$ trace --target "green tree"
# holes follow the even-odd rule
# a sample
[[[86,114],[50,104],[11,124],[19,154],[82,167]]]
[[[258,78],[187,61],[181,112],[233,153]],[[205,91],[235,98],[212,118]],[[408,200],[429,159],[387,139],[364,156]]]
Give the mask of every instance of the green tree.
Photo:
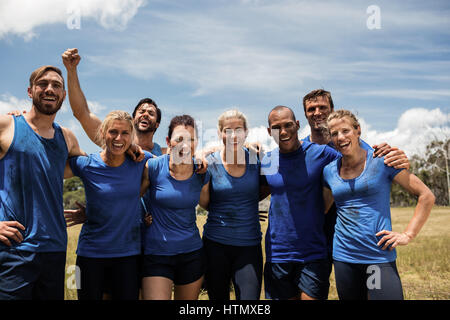
[[[85,201],[85,191],[84,186],[82,180],[78,177],[72,177],[64,180],[63,193],[63,203],[65,209],[75,209],[79,208],[75,204],[76,201],[84,205]]]
[[[437,140],[432,141],[427,147],[423,155],[414,155],[410,160],[411,167],[410,171],[420,178],[431,190],[434,194],[436,198],[436,205],[450,205],[449,159],[450,153],[450,138],[443,141]],[[391,193],[391,204],[394,206],[414,206],[417,202],[417,197],[411,195],[396,184],[393,183]]]

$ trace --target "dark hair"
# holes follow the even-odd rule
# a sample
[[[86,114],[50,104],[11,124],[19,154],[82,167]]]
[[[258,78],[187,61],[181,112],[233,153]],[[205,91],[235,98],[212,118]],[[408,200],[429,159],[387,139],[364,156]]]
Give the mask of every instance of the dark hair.
[[[268,123],[270,128],[270,117],[271,113],[275,111],[279,111],[285,109],[289,110],[291,112],[292,118],[295,123],[296,119],[296,118],[294,113],[292,109],[286,106],[279,105],[275,107],[269,112],[268,119]]]
[[[158,107],[155,101],[149,98],[145,98],[140,100],[134,109],[132,116],[134,118],[139,107],[143,104],[149,104],[154,106],[156,110],[157,116],[157,123],[160,123],[161,119],[161,111]]]
[[[176,116],[172,118],[170,123],[169,126],[168,137],[170,140],[174,129],[174,128],[180,125],[193,127],[195,129],[195,133],[197,136],[197,128],[195,124],[195,121],[191,116],[187,115],[182,115],[180,116]]]
[[[325,97],[327,98],[331,108],[331,112],[332,111],[334,110],[334,106],[333,101],[331,95],[331,93],[325,90],[321,89],[316,89],[305,95],[303,99],[303,103],[304,111],[306,111],[306,102],[310,100],[315,100],[319,97]]]
[[[30,88],[32,88],[36,80],[37,80],[42,77],[45,73],[49,71],[53,71],[57,73],[62,79],[63,85],[63,89],[64,87],[64,80],[62,72],[60,69],[54,66],[48,65],[44,66],[42,66],[33,71],[30,76],[29,80],[29,84]]]

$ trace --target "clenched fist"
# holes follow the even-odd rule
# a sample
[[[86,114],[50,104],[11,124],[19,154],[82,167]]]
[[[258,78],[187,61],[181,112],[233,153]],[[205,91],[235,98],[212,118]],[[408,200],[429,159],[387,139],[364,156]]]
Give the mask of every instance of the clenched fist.
[[[76,69],[77,66],[81,59],[81,57],[78,53],[78,49],[76,48],[72,48],[74,49],[67,49],[62,55],[62,57],[63,63],[68,71],[71,70]]]

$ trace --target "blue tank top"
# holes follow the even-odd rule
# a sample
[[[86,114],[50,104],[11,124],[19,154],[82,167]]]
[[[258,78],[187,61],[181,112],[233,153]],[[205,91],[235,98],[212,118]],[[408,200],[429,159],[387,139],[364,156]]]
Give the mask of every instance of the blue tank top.
[[[209,239],[226,245],[239,246],[253,246],[261,243],[261,231],[258,212],[260,164],[259,160],[254,156],[250,162],[250,153],[245,148],[246,169],[244,174],[240,177],[233,177],[226,170],[221,159],[220,151],[215,152],[208,157],[208,171],[211,175],[209,211],[207,221],[204,227],[204,236]]]
[[[67,247],[67,238],[66,225],[63,213],[63,184],[64,170],[68,154],[68,149],[61,128],[56,123],[52,123],[55,131],[53,139],[46,139],[34,132],[23,116],[14,117],[14,136],[11,144],[4,158],[0,160],[0,221],[19,221],[26,229],[22,233],[24,239],[21,244],[11,241],[13,247],[19,250],[37,252],[65,252]],[[0,243],[0,250],[8,248],[5,244]]]

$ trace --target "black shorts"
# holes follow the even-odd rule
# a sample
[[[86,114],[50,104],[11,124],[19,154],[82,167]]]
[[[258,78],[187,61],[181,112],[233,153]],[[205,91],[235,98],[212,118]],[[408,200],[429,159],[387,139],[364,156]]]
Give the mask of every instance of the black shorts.
[[[222,244],[203,237],[204,246],[207,259],[207,268],[205,276],[206,287],[208,291],[209,300],[230,300],[230,283],[232,280],[236,296],[236,300],[259,300],[262,283],[263,259],[261,244],[253,246],[235,246]]]
[[[138,255],[133,256],[110,258],[93,258],[78,256],[76,261],[80,274],[80,286],[77,291],[79,300],[101,300],[106,287],[110,289],[106,291],[111,294],[113,300],[137,300],[139,296],[139,271],[138,264],[140,260]]]
[[[183,285],[191,283],[199,279],[204,275],[206,268],[206,261],[203,247],[201,249],[191,252],[168,256],[162,255],[144,255],[143,262],[142,275],[144,278],[157,276],[171,279],[175,285]]]
[[[386,263],[364,264],[358,264],[342,262],[334,260],[336,286],[338,294],[340,300],[402,300],[404,299],[402,286],[395,261]]]

